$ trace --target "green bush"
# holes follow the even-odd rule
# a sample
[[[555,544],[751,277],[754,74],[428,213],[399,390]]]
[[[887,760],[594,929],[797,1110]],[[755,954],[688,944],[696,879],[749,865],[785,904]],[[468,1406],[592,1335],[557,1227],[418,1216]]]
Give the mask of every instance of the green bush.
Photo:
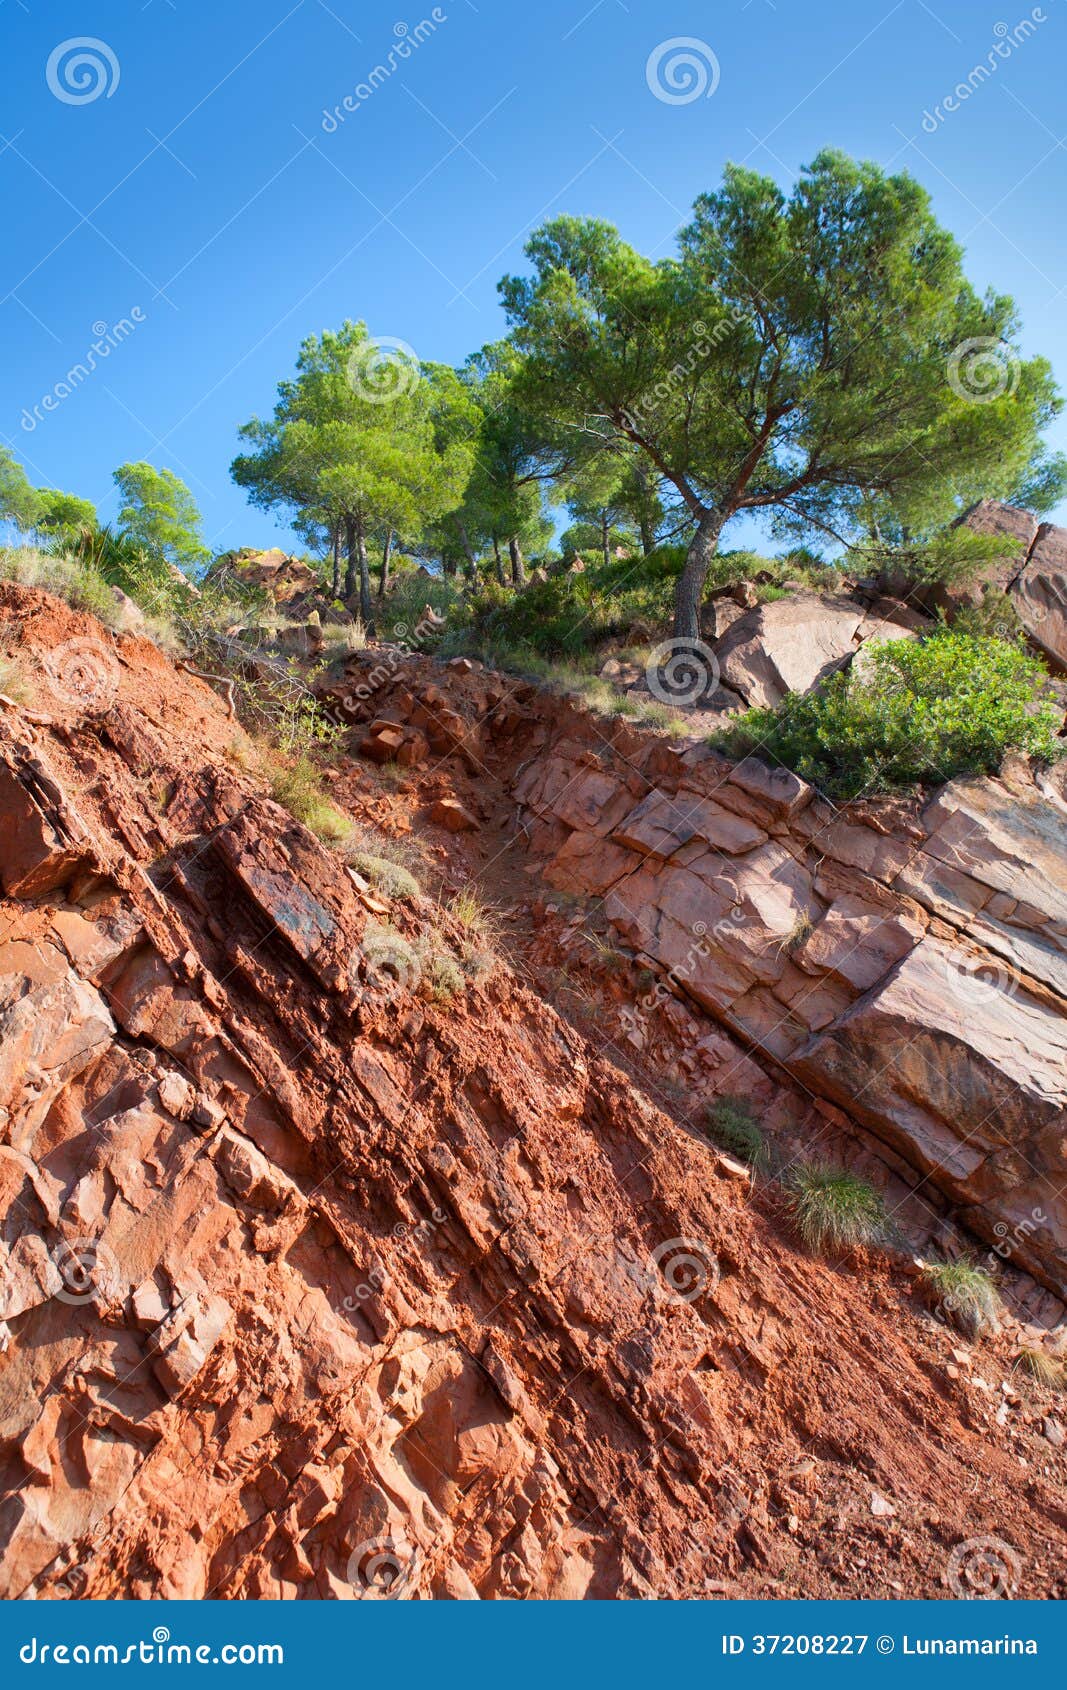
[[[109,628],[117,627],[121,618],[115,598],[107,581],[91,566],[76,558],[47,554],[32,548],[15,548],[0,551],[0,577],[28,587],[41,589],[63,600],[73,608],[90,613]]]
[[[706,1113],[706,1128],[708,1135],[721,1150],[754,1168],[761,1168],[766,1165],[767,1153],[765,1141],[750,1106],[742,1098],[723,1096],[708,1106]]]
[[[888,1222],[883,1199],[869,1184],[846,1170],[825,1164],[806,1164],[794,1171],[787,1201],[792,1220],[802,1241],[815,1252],[832,1254],[879,1243],[885,1236]]]
[[[276,766],[267,772],[273,798],[326,843],[343,843],[351,832],[351,822],[331,801],[325,791],[318,771],[308,757],[300,755],[290,767]]]
[[[972,1338],[995,1326],[1001,1305],[1000,1296],[988,1273],[965,1259],[957,1262],[931,1263],[922,1268],[922,1283],[928,1299],[940,1313],[963,1333]]]
[[[387,858],[375,855],[363,850],[354,850],[348,857],[352,865],[371,885],[388,897],[403,902],[416,901],[420,895],[420,888],[417,880],[405,867]]]
[[[936,784],[962,774],[996,773],[1007,750],[1014,749],[1048,761],[1060,756],[1064,746],[1056,739],[1061,713],[1045,695],[1048,676],[1044,663],[1011,641],[978,637],[942,628],[922,641],[896,640],[873,642],[864,648],[861,666],[835,675],[811,694],[790,694],[776,710],[755,710],[711,741],[732,756],[756,754],[783,764],[834,797],[851,798],[863,792],[886,791],[916,783]]]

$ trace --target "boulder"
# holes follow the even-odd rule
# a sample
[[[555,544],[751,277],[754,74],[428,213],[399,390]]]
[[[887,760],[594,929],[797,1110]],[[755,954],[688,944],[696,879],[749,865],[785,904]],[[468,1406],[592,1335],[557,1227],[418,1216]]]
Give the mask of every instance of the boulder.
[[[776,707],[789,691],[806,692],[844,663],[855,652],[857,635],[865,616],[864,608],[851,600],[806,592],[752,608],[735,621],[715,648],[723,683],[752,707]]]
[[[1067,529],[1046,522],[1039,528],[1025,565],[1013,583],[1011,594],[1017,612],[1029,636],[1058,670],[1067,670]]]
[[[1003,556],[990,562],[973,579],[958,583],[933,583],[916,589],[912,596],[932,613],[943,612],[949,621],[961,606],[980,604],[986,590],[1007,591],[1025,563],[1038,531],[1038,520],[1033,513],[993,500],[982,500],[965,513],[958,523],[979,534],[1001,536],[1017,544],[1007,547]]]

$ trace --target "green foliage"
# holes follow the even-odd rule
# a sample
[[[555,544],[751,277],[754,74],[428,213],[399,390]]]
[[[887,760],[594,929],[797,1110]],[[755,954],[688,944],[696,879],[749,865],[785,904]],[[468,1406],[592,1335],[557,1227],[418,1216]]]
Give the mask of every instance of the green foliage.
[[[676,635],[696,638],[704,576],[724,522],[745,509],[776,511],[803,530],[847,529],[873,489],[916,531],[933,530],[994,485],[1015,486],[1034,462],[1041,432],[1060,405],[1047,361],[1020,357],[1015,307],[1005,295],[978,296],[963,277],[961,248],[934,218],[927,192],[911,178],[825,150],[801,174],[788,200],[773,180],[744,167],[728,165],[721,190],[699,196],[675,257],[654,263],[639,254],[604,221],[559,216],[535,232],[526,247],[533,274],[503,279],[501,290],[516,342],[526,359],[518,384],[523,403],[553,428],[569,426],[612,446],[636,447],[689,514],[696,531],[676,594]],[[976,339],[1002,345],[1013,379],[978,404],[953,374],[960,347]]]
[[[295,378],[281,382],[272,420],[253,419],[239,431],[251,450],[233,461],[232,476],[261,508],[289,508],[303,521],[343,531],[348,558],[345,591],[350,598],[358,585],[363,621],[371,617],[369,537],[388,528],[410,539],[420,534],[425,523],[457,507],[469,477],[477,425],[477,409],[456,373],[443,365],[420,366],[405,354],[386,356],[361,323],[345,322],[340,331],[307,338],[301,346]]]
[[[170,469],[158,469],[145,461],[121,465],[113,475],[122,500],[118,521],[122,533],[133,543],[177,566],[192,572],[200,569],[208,561],[209,553],[202,537],[202,520],[192,493]]]
[[[418,880],[404,867],[395,861],[357,849],[350,854],[349,860],[354,868],[368,880],[371,885],[388,897],[403,902],[413,902],[421,895]]]
[[[22,468],[8,447],[0,444],[0,521],[10,523],[22,533],[28,532],[33,526],[37,508],[37,494]]]
[[[88,500],[54,489],[37,489],[33,526],[39,534],[63,540],[73,540],[85,533],[90,533],[98,527],[96,507]]]
[[[794,1170],[787,1200],[792,1222],[805,1245],[817,1253],[836,1254],[860,1247],[876,1245],[885,1237],[888,1222],[883,1199],[869,1184],[846,1170],[825,1164],[806,1164]]]
[[[873,542],[854,548],[849,561],[856,570],[881,576],[893,590],[905,594],[920,586],[938,583],[964,585],[975,580],[988,565],[1011,557],[1021,550],[1020,543],[1011,536],[977,533],[966,527],[954,524],[923,540],[901,540],[894,545]]]
[[[270,772],[270,788],[273,798],[326,843],[343,843],[351,833],[351,823],[330,800],[323,786],[319,771],[308,756],[302,754],[289,766],[276,765]]]
[[[1001,1303],[1000,1295],[988,1273],[965,1259],[957,1262],[931,1263],[923,1268],[921,1282],[928,1298],[939,1312],[966,1335],[973,1338],[996,1325]]]
[[[1006,752],[1013,749],[1043,760],[1057,759],[1064,747],[1057,737],[1061,712],[1044,696],[1048,678],[1044,663],[1013,643],[943,629],[922,640],[876,641],[865,647],[860,662],[807,695],[790,694],[776,710],[755,710],[712,741],[732,756],[755,754],[782,763],[832,796],[845,798],[912,785],[939,783],[962,774],[995,774]]]
[[[723,1095],[708,1106],[706,1113],[706,1128],[708,1135],[720,1149],[757,1169],[765,1166],[768,1158],[766,1143],[752,1110],[745,1099]]]
[[[106,627],[115,628],[120,620],[117,604],[108,584],[95,569],[75,558],[49,555],[30,548],[0,549],[0,577],[51,593],[74,608],[95,615]]]

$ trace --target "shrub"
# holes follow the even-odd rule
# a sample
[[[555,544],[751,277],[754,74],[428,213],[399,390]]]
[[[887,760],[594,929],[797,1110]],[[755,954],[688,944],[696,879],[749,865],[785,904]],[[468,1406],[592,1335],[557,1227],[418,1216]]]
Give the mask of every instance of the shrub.
[[[407,869],[394,861],[357,849],[349,853],[349,860],[354,868],[368,880],[372,886],[390,898],[407,902],[415,901],[420,895],[419,883]]]
[[[345,841],[351,832],[351,823],[331,801],[324,790],[319,773],[308,757],[302,755],[290,767],[275,767],[270,774],[270,789],[275,800],[326,843],[337,843]]]
[[[706,1113],[706,1128],[708,1135],[719,1148],[755,1169],[766,1165],[767,1153],[765,1141],[751,1109],[744,1100],[736,1097],[722,1096],[708,1106]]]
[[[999,1293],[987,1272],[965,1259],[956,1262],[932,1263],[923,1267],[921,1282],[928,1299],[941,1314],[967,1336],[973,1338],[995,1325],[1001,1305]]]
[[[448,1004],[463,990],[465,983],[464,973],[456,959],[446,951],[432,949],[423,977],[430,999],[437,1004]]]
[[[1048,678],[1044,664],[1014,643],[939,629],[923,641],[899,640],[873,642],[864,649],[861,667],[835,675],[811,694],[790,694],[776,710],[755,710],[711,741],[732,756],[757,753],[782,763],[832,796],[844,798],[921,783],[939,783],[960,774],[995,773],[1008,750],[1013,749],[1050,761],[1064,750],[1057,738],[1059,711],[1043,694]]]
[[[114,629],[121,619],[117,603],[109,585],[95,569],[76,560],[42,553],[31,548],[17,548],[0,551],[0,577],[27,587],[42,589],[63,600],[74,609],[85,611],[97,617],[105,626]]]
[[[807,1164],[796,1169],[793,1175],[788,1200],[792,1220],[800,1237],[809,1248],[819,1253],[836,1253],[878,1243],[885,1235],[888,1224],[883,1199],[869,1184],[846,1170],[825,1164]]]

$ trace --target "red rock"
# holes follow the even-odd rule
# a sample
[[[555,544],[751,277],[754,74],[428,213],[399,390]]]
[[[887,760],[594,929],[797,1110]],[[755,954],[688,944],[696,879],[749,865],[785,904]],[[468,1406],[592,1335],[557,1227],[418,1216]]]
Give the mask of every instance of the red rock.
[[[479,826],[478,820],[464,805],[454,798],[444,797],[437,800],[430,809],[430,820],[451,832],[461,832],[476,831]]]

